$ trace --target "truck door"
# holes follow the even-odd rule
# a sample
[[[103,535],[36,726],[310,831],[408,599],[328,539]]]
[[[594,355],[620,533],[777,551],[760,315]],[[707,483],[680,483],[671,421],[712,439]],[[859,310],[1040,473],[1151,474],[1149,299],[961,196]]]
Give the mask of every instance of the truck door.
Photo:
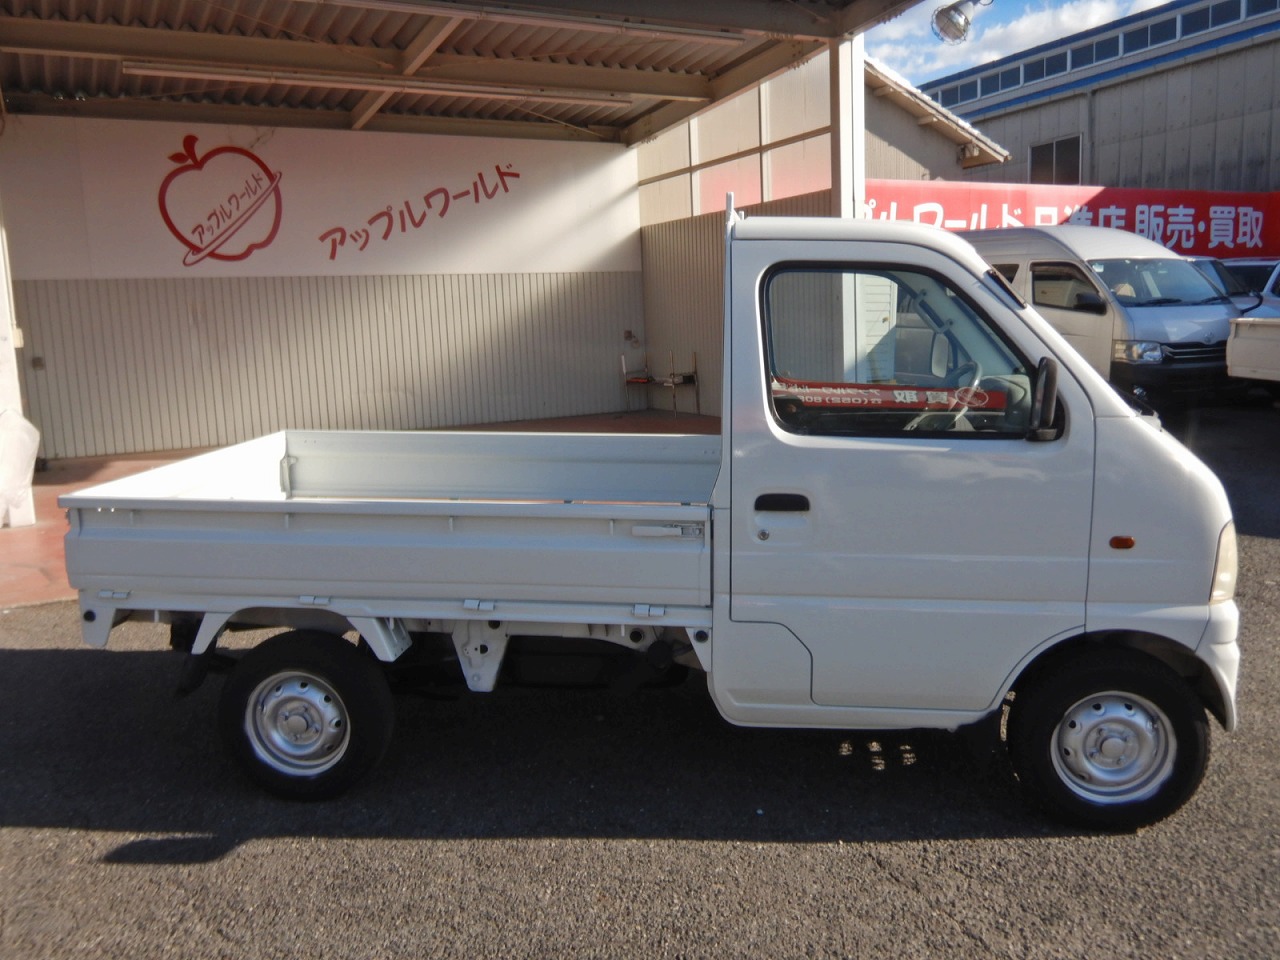
[[[839,259],[813,259],[814,243],[737,243],[733,251],[733,385],[729,620],[798,639],[811,656],[811,698],[815,704],[881,710],[982,710],[991,704],[1008,672],[1036,645],[1084,624],[1093,471],[1093,428],[1084,394],[1069,376],[1062,376],[1060,436],[1040,443],[1027,440],[1033,375],[1044,348],[987,283],[937,252],[896,244],[838,243]],[[731,642],[716,647],[716,670],[736,655]],[[748,665],[732,663],[739,702]],[[794,248],[795,259],[778,261],[778,251]]]

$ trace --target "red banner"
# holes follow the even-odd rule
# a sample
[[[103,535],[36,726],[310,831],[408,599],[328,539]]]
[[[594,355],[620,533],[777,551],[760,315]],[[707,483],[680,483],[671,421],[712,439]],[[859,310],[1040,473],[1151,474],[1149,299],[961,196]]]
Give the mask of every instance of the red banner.
[[[915,221],[955,231],[1020,226],[1043,226],[1069,223],[1117,228],[1143,235],[1182,255],[1202,255],[1218,257],[1280,256],[1280,194],[1262,193],[1067,186],[879,180],[867,180],[867,201],[872,219]]]
[[[1002,410],[1007,405],[1004,392],[991,392],[975,387],[945,388],[929,388],[895,385],[807,382],[774,377],[771,388],[774,399],[792,399],[807,407],[833,407],[837,408],[864,407],[880,409],[946,411],[961,407],[969,409]]]

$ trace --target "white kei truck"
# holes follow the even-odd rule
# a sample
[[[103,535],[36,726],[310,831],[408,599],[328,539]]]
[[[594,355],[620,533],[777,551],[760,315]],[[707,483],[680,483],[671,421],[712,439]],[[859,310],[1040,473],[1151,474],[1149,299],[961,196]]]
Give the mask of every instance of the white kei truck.
[[[1272,383],[1280,380],[1280,317],[1260,316],[1246,314],[1231,321],[1231,334],[1226,346],[1226,358],[1229,374],[1234,377]],[[1273,387],[1273,396],[1277,393]]]
[[[180,687],[190,690],[212,666],[229,670],[218,704],[220,732],[236,764],[268,791],[297,800],[334,797],[370,771],[388,748],[394,713],[388,678],[401,669],[483,693],[502,683],[590,682],[622,676],[655,680],[699,669],[722,716],[733,724],[767,727],[983,731],[1008,758],[1026,797],[1053,817],[1099,829],[1133,830],[1171,814],[1193,795],[1208,764],[1208,713],[1233,730],[1237,671],[1236,538],[1227,496],[1213,473],[1155,422],[1138,414],[961,239],[926,226],[833,219],[741,218],[730,206],[726,245],[723,416],[720,436],[283,431],[68,495],[67,570],[79,593],[84,641],[104,647],[114,626],[134,616],[171,623],[171,644],[187,652]],[[235,657],[216,647],[227,628],[266,624],[286,629]]]

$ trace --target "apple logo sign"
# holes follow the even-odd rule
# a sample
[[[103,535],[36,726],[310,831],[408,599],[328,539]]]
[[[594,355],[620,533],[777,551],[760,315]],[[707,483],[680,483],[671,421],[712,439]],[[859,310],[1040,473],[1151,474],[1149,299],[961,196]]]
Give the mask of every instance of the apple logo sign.
[[[160,186],[158,199],[161,215],[168,229],[186,249],[182,265],[191,267],[207,259],[230,261],[244,260],[256,250],[267,247],[274,239],[281,223],[282,205],[279,186],[282,174],[273,171],[250,150],[233,146],[222,146],[198,155],[196,135],[187,135],[183,141],[183,150],[168,157],[178,167],[170,171]]]

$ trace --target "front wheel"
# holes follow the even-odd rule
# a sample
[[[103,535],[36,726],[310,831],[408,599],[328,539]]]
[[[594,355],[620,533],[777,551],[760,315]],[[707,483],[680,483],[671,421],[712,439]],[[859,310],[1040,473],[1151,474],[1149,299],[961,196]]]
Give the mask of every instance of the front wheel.
[[[1014,769],[1027,798],[1062,820],[1095,828],[1129,830],[1152,824],[1179,809],[1197,789],[1206,768],[1210,749],[1204,708],[1186,682],[1164,664],[1131,650],[1101,651],[1040,674],[1034,681],[1018,687],[1009,718],[1008,745]]]
[[[337,796],[370,771],[386,753],[394,725],[394,707],[387,683],[379,665],[342,638],[322,633],[299,631],[273,637],[247,653],[225,683],[219,706],[219,726],[230,755],[253,780],[271,792],[288,799],[315,800]]]

